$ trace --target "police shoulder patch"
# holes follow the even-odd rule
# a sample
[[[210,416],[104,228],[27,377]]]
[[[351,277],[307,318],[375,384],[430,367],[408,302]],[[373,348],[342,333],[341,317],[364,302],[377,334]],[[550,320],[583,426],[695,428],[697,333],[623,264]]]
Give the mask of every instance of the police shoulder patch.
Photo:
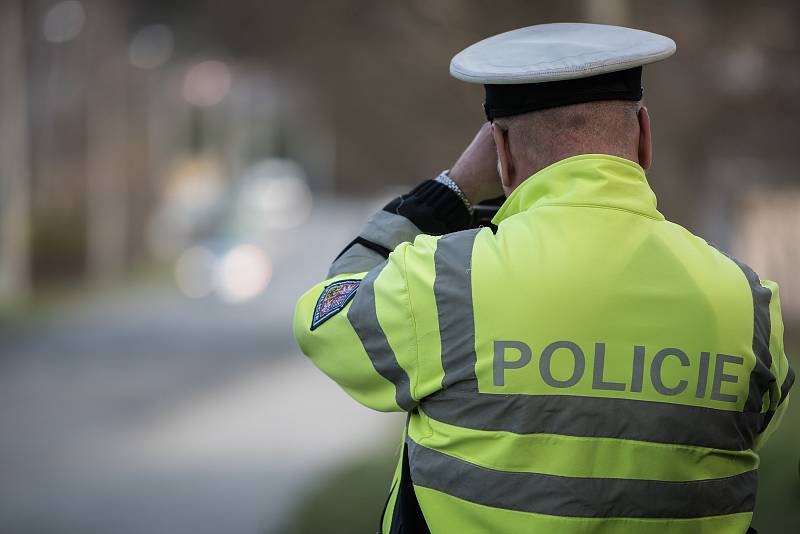
[[[355,279],[349,279],[345,280],[338,280],[326,286],[317,301],[313,314],[310,330],[313,330],[342,310],[353,297],[360,285],[361,280]]]

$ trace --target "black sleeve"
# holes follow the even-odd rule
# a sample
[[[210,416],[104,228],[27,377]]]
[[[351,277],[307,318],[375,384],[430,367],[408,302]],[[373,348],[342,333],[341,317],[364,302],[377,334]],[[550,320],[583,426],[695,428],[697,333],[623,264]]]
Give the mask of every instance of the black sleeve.
[[[390,201],[381,211],[399,216],[411,222],[422,233],[432,235],[442,235],[466,229],[471,226],[471,215],[461,199],[456,193],[446,186],[434,180],[426,180],[407,193]],[[360,234],[345,247],[335,260],[340,258],[349,250],[356,245],[360,245],[386,258],[392,250],[383,244],[378,243]]]
[[[393,200],[386,205],[382,210],[404,216],[417,226],[424,233],[432,235],[441,235],[466,229],[470,227],[470,213],[459,196],[448,187],[434,180],[427,180],[415,187],[412,191]]]

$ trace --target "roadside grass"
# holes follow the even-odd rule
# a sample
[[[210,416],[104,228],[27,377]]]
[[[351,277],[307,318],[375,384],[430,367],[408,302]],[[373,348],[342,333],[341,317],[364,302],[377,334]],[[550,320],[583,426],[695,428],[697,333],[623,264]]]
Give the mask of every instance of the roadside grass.
[[[753,526],[758,529],[760,534],[774,534],[796,532],[800,523],[800,380],[794,386],[788,399],[789,404],[781,425],[760,452],[761,460],[759,475],[759,489]],[[792,368],[800,375],[800,344],[796,339],[789,345],[787,340],[787,350]]]
[[[28,300],[0,303],[0,331],[26,327],[47,320],[51,317],[75,312],[97,303],[126,297],[139,291],[144,287],[158,286],[171,283],[171,263],[151,263],[138,264],[123,276],[107,283],[97,284],[76,280],[55,282],[43,285]]]
[[[378,529],[381,513],[385,505],[394,470],[397,448],[385,446],[339,466],[322,478],[321,482],[312,488],[291,515],[286,528],[281,530],[282,534],[374,534]],[[402,430],[402,426],[397,433],[398,441]]]

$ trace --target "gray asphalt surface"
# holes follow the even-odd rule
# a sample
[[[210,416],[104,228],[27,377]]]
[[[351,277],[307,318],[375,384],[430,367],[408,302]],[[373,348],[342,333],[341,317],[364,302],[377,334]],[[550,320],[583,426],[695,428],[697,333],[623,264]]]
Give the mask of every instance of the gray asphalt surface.
[[[183,533],[249,533],[278,531],[298,499],[332,466],[369,448],[399,438],[400,419],[360,408],[308,362],[295,347],[291,333],[292,306],[301,292],[324,275],[329,261],[354,234],[375,205],[328,201],[316,206],[310,223],[264,242],[275,264],[272,282],[264,295],[246,303],[230,306],[213,297],[197,300],[183,297],[172,284],[127,288],[65,308],[62,312],[20,327],[0,329],[0,532],[17,533]]]

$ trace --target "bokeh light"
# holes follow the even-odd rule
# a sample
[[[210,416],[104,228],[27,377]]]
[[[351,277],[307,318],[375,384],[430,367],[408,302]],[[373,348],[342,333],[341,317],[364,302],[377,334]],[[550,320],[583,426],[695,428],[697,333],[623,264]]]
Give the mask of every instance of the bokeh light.
[[[57,43],[64,43],[72,40],[78,36],[83,28],[86,19],[84,8],[81,2],[76,0],[68,0],[56,4],[46,13],[43,23],[43,34],[45,39],[50,42]]]
[[[247,170],[243,177],[243,185],[238,208],[242,216],[256,221],[262,230],[287,230],[303,224],[311,214],[312,196],[303,172],[298,165],[288,160],[270,159],[257,163]]]
[[[201,298],[209,296],[214,288],[214,273],[216,258],[210,250],[201,246],[194,246],[184,251],[179,257],[175,266],[175,280],[180,291],[186,296],[192,298]]]
[[[217,271],[217,289],[220,296],[224,301],[231,303],[237,303],[252,299],[265,290],[271,279],[272,273],[272,263],[265,251],[258,247],[250,244],[244,244],[236,247],[227,252],[220,261]]]
[[[231,74],[227,65],[221,61],[209,60],[194,64],[188,71],[184,80],[183,91],[184,97],[190,104],[200,107],[210,107],[219,103],[229,92],[231,85]]]
[[[130,43],[129,50],[129,56],[131,64],[142,69],[153,69],[162,66],[170,57],[172,53],[174,45],[174,39],[172,30],[168,26],[159,24],[146,26],[142,28],[135,34]]]

